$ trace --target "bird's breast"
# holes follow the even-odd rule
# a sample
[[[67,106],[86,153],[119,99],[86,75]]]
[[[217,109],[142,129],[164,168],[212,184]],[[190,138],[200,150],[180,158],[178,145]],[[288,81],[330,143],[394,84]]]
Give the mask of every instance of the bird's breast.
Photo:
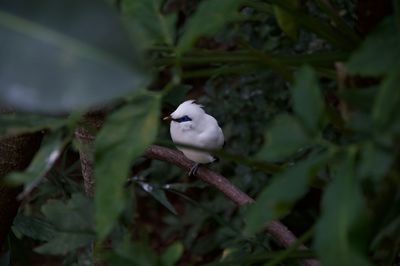
[[[191,125],[185,125],[185,123],[180,123],[172,122],[170,128],[170,132],[172,140],[176,143],[179,143],[191,145],[195,145],[196,139],[196,132],[189,126]]]

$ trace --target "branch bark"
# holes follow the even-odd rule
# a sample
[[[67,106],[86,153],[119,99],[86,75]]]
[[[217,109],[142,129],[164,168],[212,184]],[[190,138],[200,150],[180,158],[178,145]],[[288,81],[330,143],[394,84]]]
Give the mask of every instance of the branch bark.
[[[94,147],[95,134],[91,131],[95,131],[99,129],[104,121],[104,114],[100,112],[95,113],[89,113],[83,117],[83,121],[81,123],[76,129],[74,133],[75,134],[75,138],[78,144],[78,149],[80,158],[82,177],[83,175],[84,186],[85,192],[88,197],[93,198],[95,191],[94,164],[94,159],[95,145]],[[93,257],[93,266],[104,266],[105,264],[101,261],[96,258],[93,254],[94,248],[94,241],[90,247],[90,251]]]
[[[252,198],[232,184],[229,180],[215,172],[205,167],[200,166],[198,170],[196,176],[220,191],[228,198],[240,206],[254,202]],[[178,150],[174,150],[156,145],[152,145],[146,150],[145,155],[148,158],[160,160],[173,164],[187,171],[192,167],[193,163],[185,157]],[[284,225],[278,221],[272,221],[266,225],[266,231],[278,242],[284,247],[289,247],[297,240],[296,236]],[[303,260],[303,264],[309,266],[315,266],[319,265],[319,262],[315,260]],[[300,249],[308,249],[304,246],[301,246]]]
[[[92,198],[94,195],[95,182],[94,177],[94,153],[95,149],[94,145],[95,135],[92,131],[95,131],[99,129],[104,121],[104,113],[97,112],[95,113],[90,113],[84,116],[82,123],[76,128],[75,133],[75,137],[77,141],[81,164],[82,174],[84,182],[85,193]]]

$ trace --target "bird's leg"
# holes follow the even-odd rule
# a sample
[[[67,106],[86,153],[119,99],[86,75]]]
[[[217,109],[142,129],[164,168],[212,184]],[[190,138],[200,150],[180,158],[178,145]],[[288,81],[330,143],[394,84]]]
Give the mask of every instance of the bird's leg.
[[[195,163],[191,168],[189,171],[188,175],[191,176],[195,176],[199,167],[200,164],[199,163]]]

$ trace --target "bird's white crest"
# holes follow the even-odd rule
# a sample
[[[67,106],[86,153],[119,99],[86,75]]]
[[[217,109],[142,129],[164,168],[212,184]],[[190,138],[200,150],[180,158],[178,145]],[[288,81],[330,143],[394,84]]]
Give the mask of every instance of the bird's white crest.
[[[222,147],[224,142],[224,135],[215,118],[205,112],[201,105],[195,103],[194,100],[188,100],[179,105],[177,109],[170,115],[172,119],[170,127],[170,132],[172,140],[176,143],[185,144],[201,148],[210,149],[218,149]],[[187,158],[197,163],[209,163],[214,161],[215,159],[212,155],[206,152],[202,152],[187,148],[182,148],[178,147],[178,149],[182,151]],[[188,117],[184,121],[178,120],[186,116]]]
[[[193,120],[199,117],[205,113],[205,112],[202,105],[195,103],[195,100],[187,100],[179,105],[177,109],[172,113],[171,112],[171,116],[173,119],[177,119],[186,115],[192,119]]]

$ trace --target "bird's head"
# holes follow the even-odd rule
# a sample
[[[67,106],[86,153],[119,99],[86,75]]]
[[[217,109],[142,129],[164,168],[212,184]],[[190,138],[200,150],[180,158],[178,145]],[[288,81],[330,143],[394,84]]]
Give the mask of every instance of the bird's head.
[[[178,123],[182,125],[182,127],[187,128],[192,128],[194,124],[195,124],[204,116],[205,112],[202,108],[202,106],[198,104],[193,100],[188,100],[179,105],[177,109],[172,113],[168,116],[163,119],[165,120],[169,120],[173,123]]]

